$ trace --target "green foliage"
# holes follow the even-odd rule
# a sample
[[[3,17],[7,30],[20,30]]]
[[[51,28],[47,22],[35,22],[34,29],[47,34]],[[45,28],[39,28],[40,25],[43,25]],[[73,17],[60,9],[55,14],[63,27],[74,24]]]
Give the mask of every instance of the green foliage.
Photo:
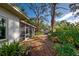
[[[40,31],[35,33],[37,34],[35,35],[43,35],[44,33]]]
[[[0,56],[19,56],[24,55],[25,50],[23,48],[23,46],[22,46],[17,42],[14,41],[13,43],[6,43],[2,44],[2,46],[0,48]]]
[[[30,19],[28,19],[27,22],[33,25],[35,25],[35,20],[37,19],[32,18]]]
[[[70,56],[78,54],[79,56],[79,52],[76,50],[75,45],[75,44],[79,46],[79,33],[76,31],[71,30],[71,31],[58,32],[57,31],[54,35],[58,37],[60,42],[59,44],[54,45],[55,48],[58,53],[58,55]],[[60,44],[61,44],[61,45],[60,46]]]
[[[68,43],[63,45],[57,44],[54,45],[54,49],[58,52],[58,55],[63,56],[75,56],[76,54],[75,50],[73,49],[75,49],[74,46]]]
[[[66,42],[70,42],[68,43],[72,42],[71,43],[79,45],[79,31],[78,26],[73,25],[75,24],[70,24],[70,23],[65,21],[61,21],[58,25],[59,27],[55,29],[57,29],[56,34],[57,32],[56,36],[61,40],[59,41]]]
[[[71,24],[65,21],[61,21],[63,22],[58,23],[55,28],[56,30],[56,32],[50,32],[51,36],[50,34],[49,37],[56,37],[60,40],[58,41],[60,42],[54,43],[53,48],[57,51],[57,55],[66,56],[79,55],[79,49],[78,51],[79,47],[78,48],[79,44],[79,26],[77,25]]]

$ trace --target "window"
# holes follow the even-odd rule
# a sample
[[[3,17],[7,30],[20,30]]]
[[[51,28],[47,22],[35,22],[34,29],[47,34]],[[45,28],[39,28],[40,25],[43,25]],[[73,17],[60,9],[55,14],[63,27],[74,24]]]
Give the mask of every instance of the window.
[[[4,17],[0,16],[0,39],[5,39],[6,35],[5,36],[6,31],[5,33],[6,30],[6,27],[5,22],[6,24],[5,20],[6,20]]]
[[[29,31],[29,27],[25,27],[25,37],[29,37],[30,36]]]
[[[20,21],[20,26],[21,34],[20,35],[21,39],[24,39],[30,37],[30,27],[25,24],[21,22]]]

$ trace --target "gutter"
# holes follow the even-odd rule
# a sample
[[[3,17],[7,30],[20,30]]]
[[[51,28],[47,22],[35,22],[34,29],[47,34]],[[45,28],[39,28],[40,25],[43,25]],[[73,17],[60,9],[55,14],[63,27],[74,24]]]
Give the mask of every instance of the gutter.
[[[29,26],[36,28],[36,27],[22,20],[21,21],[21,22]]]
[[[19,11],[21,10],[19,10],[15,7],[8,3],[0,3],[0,7],[1,7],[7,10],[12,13],[18,17],[22,20],[23,19],[30,19],[28,18],[21,12]]]
[[[26,19],[26,20],[30,18],[26,17],[26,15],[25,15],[21,12],[21,10],[16,7],[10,4],[10,3],[0,3],[0,7],[1,7],[9,11],[10,12],[17,16],[17,17],[19,17],[22,22],[30,26],[32,26],[32,27],[37,28],[34,26],[26,22],[26,21],[24,21]],[[23,20],[23,21],[22,20]]]

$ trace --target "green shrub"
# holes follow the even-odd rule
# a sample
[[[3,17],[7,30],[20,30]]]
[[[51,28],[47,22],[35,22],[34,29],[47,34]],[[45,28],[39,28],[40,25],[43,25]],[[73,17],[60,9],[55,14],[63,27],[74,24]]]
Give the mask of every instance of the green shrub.
[[[75,55],[79,55],[79,49],[78,51],[79,47],[79,31],[78,27],[77,27],[74,25],[70,24],[70,26],[62,25],[63,26],[58,25],[60,26],[56,28],[56,32],[50,32],[49,38],[52,39],[52,37],[57,37],[59,40],[59,42],[53,44],[55,45],[51,46],[59,53],[56,55],[61,55],[68,56],[66,55],[70,56]],[[65,24],[64,22],[63,24]]]
[[[56,51],[57,53],[57,55],[64,56],[68,56],[79,55],[79,51],[75,48],[75,44],[79,46],[79,33],[75,30],[76,31],[70,30],[66,31],[62,32],[64,31],[59,32],[56,32],[51,35],[52,37],[53,35],[58,37],[60,42],[61,43],[55,43],[53,47]]]
[[[75,44],[79,45],[79,33],[76,31],[74,31],[70,30],[70,31],[58,32],[56,32],[56,36],[59,38],[60,42],[64,43],[68,43]]]
[[[44,33],[40,31],[35,33],[37,34],[35,35],[43,35]]]
[[[24,51],[23,46],[19,44],[20,43],[13,41],[15,42],[8,44],[10,43],[6,43],[2,44],[2,46],[0,48],[0,56],[17,56],[24,55],[25,49]]]
[[[79,46],[79,33],[77,33],[73,35],[74,41],[75,44]]]
[[[61,56],[75,56],[76,54],[74,46],[70,44],[66,44],[62,45],[58,44],[55,44],[54,47],[55,51],[56,50],[58,55]]]

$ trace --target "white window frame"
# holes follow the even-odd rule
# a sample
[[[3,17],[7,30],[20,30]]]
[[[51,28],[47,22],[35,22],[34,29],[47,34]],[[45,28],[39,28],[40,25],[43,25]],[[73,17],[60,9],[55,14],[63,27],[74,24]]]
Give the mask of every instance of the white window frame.
[[[29,32],[30,34],[29,27],[25,26],[25,34],[25,38],[28,38],[26,36],[29,36],[30,35]],[[26,32],[26,28],[28,31],[28,32],[27,34]]]
[[[7,36],[8,38],[8,31],[7,33],[8,29],[8,25],[7,27],[8,23],[7,24],[8,20],[7,22],[8,18],[4,16],[0,15],[0,17],[4,18],[5,20],[5,28],[6,26],[5,31],[5,38],[4,39],[0,39],[0,43],[2,41],[8,40]]]

